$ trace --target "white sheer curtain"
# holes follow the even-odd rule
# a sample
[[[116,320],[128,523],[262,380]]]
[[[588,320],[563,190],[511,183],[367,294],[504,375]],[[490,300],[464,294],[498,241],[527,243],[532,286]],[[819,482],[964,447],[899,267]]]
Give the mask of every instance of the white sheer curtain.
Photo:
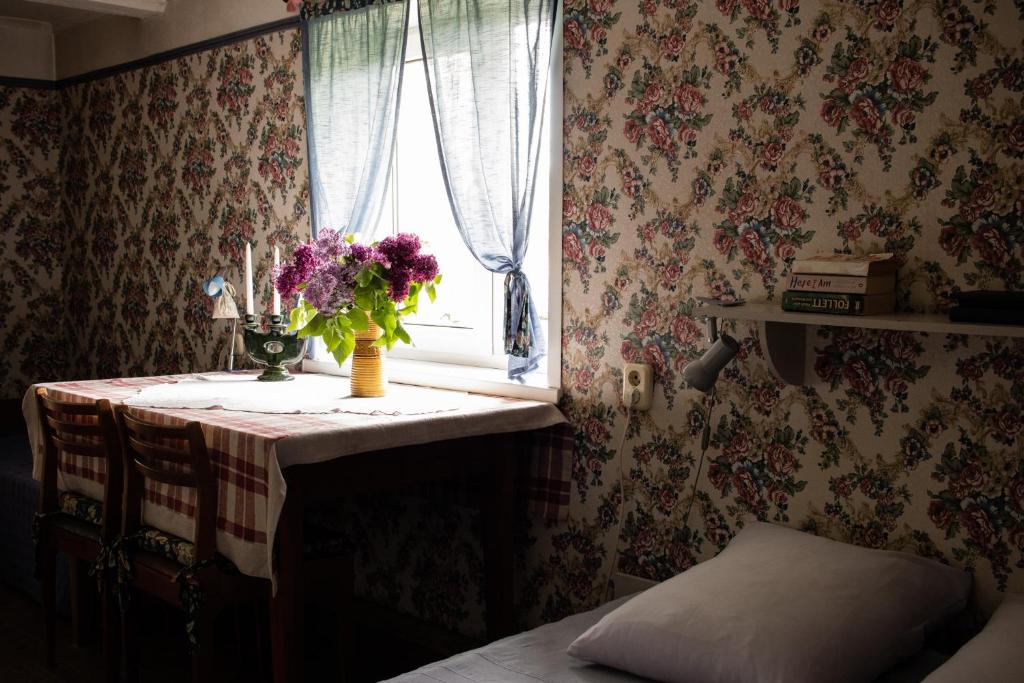
[[[505,274],[504,340],[510,378],[517,378],[537,368],[544,353],[543,333],[530,292],[529,283],[521,268],[527,250],[543,128],[545,100],[557,0],[419,0],[419,16],[424,58],[443,175],[456,224],[467,247],[487,270]]]
[[[401,1],[374,4],[355,10],[310,17],[303,25],[305,76],[313,235],[322,227],[357,233],[365,240],[373,239],[383,209],[392,160],[404,62],[409,3]]]

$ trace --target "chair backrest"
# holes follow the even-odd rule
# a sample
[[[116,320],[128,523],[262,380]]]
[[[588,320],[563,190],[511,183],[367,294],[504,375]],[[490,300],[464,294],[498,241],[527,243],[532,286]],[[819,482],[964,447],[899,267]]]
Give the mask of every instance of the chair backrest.
[[[116,411],[121,440],[125,478],[124,534],[131,534],[142,525],[142,509],[146,480],[195,490],[195,511],[193,535],[197,561],[209,559],[216,551],[216,527],[218,502],[217,485],[200,423],[189,422],[182,426],[167,426],[144,421],[130,415],[121,405]]]
[[[105,481],[103,487],[101,536],[107,543],[120,533],[122,517],[121,512],[123,481],[119,440],[114,417],[109,401],[102,399],[95,402],[67,402],[52,399],[45,388],[37,388],[36,398],[43,436],[44,458],[39,510],[43,515],[58,510],[57,481],[60,451],[77,458],[100,460],[105,463]]]

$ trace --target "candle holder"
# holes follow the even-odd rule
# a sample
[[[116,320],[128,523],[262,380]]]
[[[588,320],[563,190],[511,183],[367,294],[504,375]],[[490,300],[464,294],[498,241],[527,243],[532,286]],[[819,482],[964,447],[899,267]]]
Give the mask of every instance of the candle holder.
[[[265,366],[265,370],[257,379],[263,381],[287,381],[295,379],[284,366],[296,363],[305,355],[306,339],[297,337],[296,333],[287,333],[283,316],[279,315],[266,316],[269,322],[265,332],[261,330],[255,315],[247,314],[243,325],[245,348],[248,356],[258,365]]]

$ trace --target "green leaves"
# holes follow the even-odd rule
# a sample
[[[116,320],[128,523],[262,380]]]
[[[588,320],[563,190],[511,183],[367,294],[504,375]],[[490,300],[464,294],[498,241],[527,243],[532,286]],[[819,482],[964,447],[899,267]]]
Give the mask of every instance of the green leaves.
[[[356,308],[348,312],[348,316],[350,319],[352,328],[357,331],[367,331],[369,324],[369,320],[367,314],[361,309]]]
[[[395,331],[396,336],[405,344],[412,344],[411,338],[404,328],[400,326],[398,326]]]
[[[355,346],[355,337],[351,317],[342,313],[338,313],[327,320],[322,336],[327,349],[335,358],[339,365],[343,363],[352,352]]]
[[[299,304],[291,310],[288,331],[300,330],[308,325],[312,318],[317,315],[317,311],[304,300],[300,300]]]
[[[342,365],[347,358],[351,355],[355,347],[355,338],[350,329],[342,338],[339,343],[331,352],[339,366]]]
[[[440,284],[442,280],[442,275],[438,274],[433,281],[426,284],[425,287],[429,298],[432,304],[436,298],[436,293],[435,286]]]
[[[299,337],[321,337],[328,350],[340,365],[353,353],[355,346],[355,333],[368,331],[371,319],[381,330],[381,336],[372,344],[390,349],[399,342],[411,345],[412,339],[401,323],[401,318],[417,313],[420,292],[425,290],[432,303],[436,298],[436,287],[441,281],[440,274],[429,283],[411,283],[408,297],[397,305],[388,295],[390,285],[380,264],[374,264],[363,269],[356,275],[352,306],[327,317],[303,299],[291,312],[288,330],[297,332]]]

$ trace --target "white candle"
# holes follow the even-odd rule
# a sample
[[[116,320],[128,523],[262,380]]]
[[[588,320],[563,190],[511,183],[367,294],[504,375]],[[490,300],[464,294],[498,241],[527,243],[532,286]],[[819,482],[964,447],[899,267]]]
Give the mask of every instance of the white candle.
[[[281,311],[281,298],[279,293],[275,286],[272,284],[273,298],[273,315],[280,315]],[[280,256],[279,247],[275,245],[274,252],[274,269],[273,274],[277,272],[280,265]]]
[[[254,314],[253,295],[253,281],[251,244],[247,242],[246,246],[245,261],[245,282],[246,304],[246,313],[251,315]]]

